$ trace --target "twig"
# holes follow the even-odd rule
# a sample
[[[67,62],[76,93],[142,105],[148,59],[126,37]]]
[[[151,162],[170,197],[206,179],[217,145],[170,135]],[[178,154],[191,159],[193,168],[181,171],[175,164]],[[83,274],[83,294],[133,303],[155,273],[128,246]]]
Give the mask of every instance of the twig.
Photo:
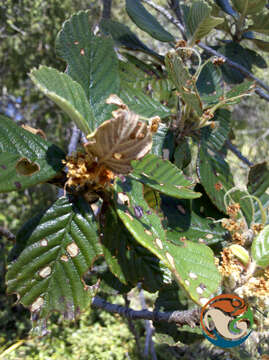
[[[250,167],[254,165],[253,163],[249,161],[246,157],[244,157],[240,151],[228,140],[227,139],[226,144],[227,148],[230,150],[241,160],[248,166]]]
[[[134,319],[144,319],[160,322],[162,321],[172,323],[177,323],[178,326],[182,326],[186,324],[192,327],[200,324],[200,309],[198,308],[193,309],[184,311],[162,312],[145,310],[141,310],[137,311],[127,307],[119,305],[109,303],[105,300],[99,297],[100,296],[95,296],[92,301],[92,306],[98,308],[102,309],[111,313],[116,313],[127,318]]]
[[[111,10],[112,0],[103,0],[103,8],[102,17],[105,19],[109,19],[111,16]]]
[[[0,227],[0,236],[4,236],[5,237],[9,240],[13,240],[11,241],[15,240],[15,236],[12,232],[7,229],[3,227]]]
[[[231,60],[210,47],[203,43],[199,41],[198,46],[205,51],[210,54],[218,57],[224,59],[227,64],[233,68],[239,71],[247,77],[255,81],[260,87],[269,92],[269,86],[255,76],[244,67],[241,65]],[[173,4],[175,2],[170,2],[170,7],[175,13],[177,19],[174,18],[167,10],[151,1],[152,0],[142,0],[156,10],[164,16],[172,23],[177,26],[180,31],[185,34],[183,26],[181,22],[181,18]],[[262,98],[269,101],[269,96],[262,91],[259,87],[255,92]]]
[[[68,147],[68,155],[71,155],[76,149],[81,136],[81,132],[80,129],[77,128],[75,124],[72,129],[72,134]],[[64,195],[64,191],[61,187],[58,192],[58,197],[60,197]]]
[[[163,7],[156,4],[152,1],[150,0],[141,0],[146,3],[153,8],[159,12],[163,15],[172,23],[179,29],[183,37],[185,38],[185,32],[184,27],[181,23],[180,21],[175,18],[164,8]]]
[[[144,352],[144,357],[146,358],[150,357],[149,356],[150,353],[153,360],[157,360],[157,356],[155,351],[154,344],[152,337],[154,332],[154,328],[151,320],[145,320],[145,324],[146,336]],[[142,309],[146,311],[147,307],[144,295],[143,289],[141,288],[141,284],[138,284],[139,293],[139,297]]]
[[[127,318],[128,324],[129,329],[133,335],[134,335],[137,348],[137,349],[139,353],[140,357],[142,357],[142,351],[139,336],[132,320],[133,319]],[[123,296],[125,301],[125,306],[129,309],[130,301],[125,293]]]

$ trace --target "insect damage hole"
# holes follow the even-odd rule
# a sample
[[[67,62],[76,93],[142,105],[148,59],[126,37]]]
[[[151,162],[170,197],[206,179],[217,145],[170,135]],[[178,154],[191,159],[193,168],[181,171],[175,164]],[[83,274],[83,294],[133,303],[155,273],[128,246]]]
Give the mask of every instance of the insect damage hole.
[[[66,249],[70,256],[73,257],[77,256],[79,252],[79,249],[75,242],[72,242],[72,243],[68,245]]]

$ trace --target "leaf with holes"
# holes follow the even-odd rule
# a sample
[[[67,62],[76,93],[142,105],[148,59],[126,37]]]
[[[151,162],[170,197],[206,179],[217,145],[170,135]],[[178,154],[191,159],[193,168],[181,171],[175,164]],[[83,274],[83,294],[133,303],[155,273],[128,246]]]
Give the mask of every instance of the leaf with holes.
[[[32,223],[32,227],[26,232],[18,232],[17,243],[24,242],[26,246],[15,260],[9,264],[6,278],[8,293],[16,293],[23,305],[30,308],[34,319],[46,319],[52,311],[58,311],[62,313],[69,319],[73,319],[75,315],[88,308],[91,302],[92,289],[87,287],[82,279],[85,272],[90,268],[97,257],[102,254],[98,239],[97,227],[91,207],[82,199],[74,201],[66,197],[62,197],[50,208],[44,214],[39,220]]]
[[[223,22],[223,18],[213,17],[211,14],[212,9],[206,1],[200,0],[201,1],[196,1],[191,4],[191,6],[183,6],[184,14],[184,18],[186,26],[188,36],[191,40],[191,44],[194,45],[196,41],[201,40],[202,38],[210,33],[210,31]]]
[[[217,66],[210,62],[204,66],[199,76],[196,84],[204,107],[208,107],[219,102],[224,95],[224,91],[222,74],[221,70]]]
[[[114,118],[106,121],[97,128],[95,132],[88,136],[89,141],[84,145],[87,152],[98,157],[98,163],[103,164],[114,172],[123,174],[128,173],[131,169],[131,161],[133,160],[142,158],[145,154],[149,152],[152,146],[152,133],[150,127],[146,123],[139,120],[139,116],[131,111],[127,108],[119,109],[113,113]]]
[[[63,166],[62,161],[65,157],[64,152],[56,146],[45,140],[41,136],[32,134],[32,133],[16,125],[14,121],[4,116],[0,116],[0,192],[7,192],[15,190],[22,190],[26,188],[49,180],[55,177],[62,170]]]
[[[180,198],[192,199],[200,197],[202,195],[200,193],[196,193],[192,190],[190,188],[192,185],[190,181],[185,178],[182,171],[177,168],[177,167],[167,160],[163,160],[157,156],[153,154],[148,154],[141,160],[132,162],[133,171],[130,176],[135,179],[156,190],[160,192],[173,197]]]
[[[167,240],[160,218],[150,209],[143,196],[143,186],[139,182],[131,180],[129,177],[118,179],[115,185],[115,193],[114,202],[119,216],[130,233],[131,233],[138,243],[145,247],[160,259],[170,270],[179,284],[185,289],[193,301],[201,305],[205,303],[213,294],[218,288],[220,280],[220,276],[214,263],[214,258],[212,250],[203,244],[196,244],[189,241],[179,241],[175,244]],[[125,197],[127,193],[128,201]]]
[[[118,70],[118,60],[114,48],[114,43],[112,39],[105,37],[97,37],[92,33],[89,21],[89,11],[80,11],[65,22],[56,40],[56,47],[57,53],[68,63],[67,73],[77,82],[81,85],[85,92],[95,117],[95,127],[111,116],[112,106],[108,106],[105,101],[111,93],[117,93],[119,89],[120,85]]]
[[[142,4],[140,0],[126,0],[126,10],[129,16],[138,27],[149,34],[154,38],[160,41],[165,42],[172,42],[175,40],[173,36],[163,28],[161,24],[156,20],[156,18],[149,13]]]
[[[141,246],[136,243],[119,218],[115,210],[112,206],[106,206],[102,209],[104,217],[104,222],[102,228],[102,234],[101,241],[103,248],[105,259],[112,273],[124,284],[136,286],[138,282],[142,283],[143,288],[150,292],[155,292],[165,283],[170,283],[170,277],[169,270],[161,263],[159,259],[150,252],[146,248]],[[129,198],[126,194],[125,199]],[[140,211],[138,207],[136,211]]]
[[[55,69],[44,66],[42,66],[38,69],[31,70],[30,77],[35,84],[43,93],[57,104],[76,124],[86,135],[92,131],[95,124],[95,120],[92,108],[90,106],[85,93],[81,85],[72,79],[69,75],[62,73]]]
[[[171,80],[175,85],[180,95],[187,104],[196,111],[199,116],[201,116],[203,111],[202,107],[202,103],[194,80],[189,72],[187,68],[184,64],[182,59],[176,51],[172,50],[166,54],[165,61],[167,71]]]
[[[235,186],[231,172],[228,164],[213,147],[207,147],[205,142],[200,148],[197,163],[197,173],[201,183],[211,200],[218,209],[226,214],[226,209],[224,199],[226,193]],[[247,193],[239,190],[235,190],[228,195],[227,203],[239,202],[244,215],[246,218],[249,225],[252,219],[251,206],[251,200],[247,198],[243,199],[243,197],[247,195]]]
[[[167,238],[171,241],[177,243],[182,238],[192,241],[212,246],[216,244],[224,245],[229,238],[229,235],[225,229],[218,223],[214,222],[214,219],[210,219],[203,217],[191,210],[194,205],[191,205],[189,201],[175,199],[165,196],[161,196],[161,206],[164,216],[163,224],[167,230]],[[192,203],[195,204],[196,200]]]
[[[253,258],[257,264],[258,265],[264,268],[266,268],[269,264],[269,225],[268,225],[264,227],[264,228],[258,235],[254,240],[251,247],[251,253]]]

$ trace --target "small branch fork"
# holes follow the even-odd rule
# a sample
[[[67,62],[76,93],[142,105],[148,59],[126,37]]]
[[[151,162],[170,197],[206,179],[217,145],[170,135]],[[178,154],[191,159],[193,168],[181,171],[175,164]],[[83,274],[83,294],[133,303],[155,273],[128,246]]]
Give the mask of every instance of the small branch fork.
[[[103,299],[98,296],[95,296],[92,301],[92,307],[99,308],[111,313],[116,313],[124,317],[131,319],[139,319],[155,321],[159,322],[163,321],[171,323],[175,323],[179,326],[182,326],[186,324],[192,327],[200,324],[200,309],[198,308],[193,309],[184,311],[162,312],[156,311],[150,311],[145,309],[141,310],[134,310],[128,307],[123,306],[110,303]]]
[[[186,36],[184,27],[182,24],[182,19],[180,9],[178,5],[178,0],[170,0],[169,3],[170,7],[175,13],[177,18],[175,18],[164,8],[160,6],[155,4],[152,0],[141,0],[156,10],[160,13],[165,17],[179,29],[184,39],[186,39]],[[260,87],[269,92],[269,86],[255,76],[244,67],[241,65],[231,60],[218,52],[207,45],[201,42],[200,41],[197,45],[211,55],[216,56],[223,59],[229,66],[239,71],[246,76],[251,79],[255,81]],[[262,89],[258,88],[255,91],[257,95],[269,102],[269,95],[265,93]]]

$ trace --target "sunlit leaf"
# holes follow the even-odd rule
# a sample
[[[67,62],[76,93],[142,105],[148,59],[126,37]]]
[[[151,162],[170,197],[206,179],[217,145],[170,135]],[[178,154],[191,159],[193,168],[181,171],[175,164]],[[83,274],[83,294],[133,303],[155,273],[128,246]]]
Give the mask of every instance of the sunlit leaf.
[[[257,265],[262,266],[260,267],[266,268],[269,264],[269,226],[267,225],[258,235],[254,240],[252,244],[251,251],[252,256],[255,261],[256,261]]]

